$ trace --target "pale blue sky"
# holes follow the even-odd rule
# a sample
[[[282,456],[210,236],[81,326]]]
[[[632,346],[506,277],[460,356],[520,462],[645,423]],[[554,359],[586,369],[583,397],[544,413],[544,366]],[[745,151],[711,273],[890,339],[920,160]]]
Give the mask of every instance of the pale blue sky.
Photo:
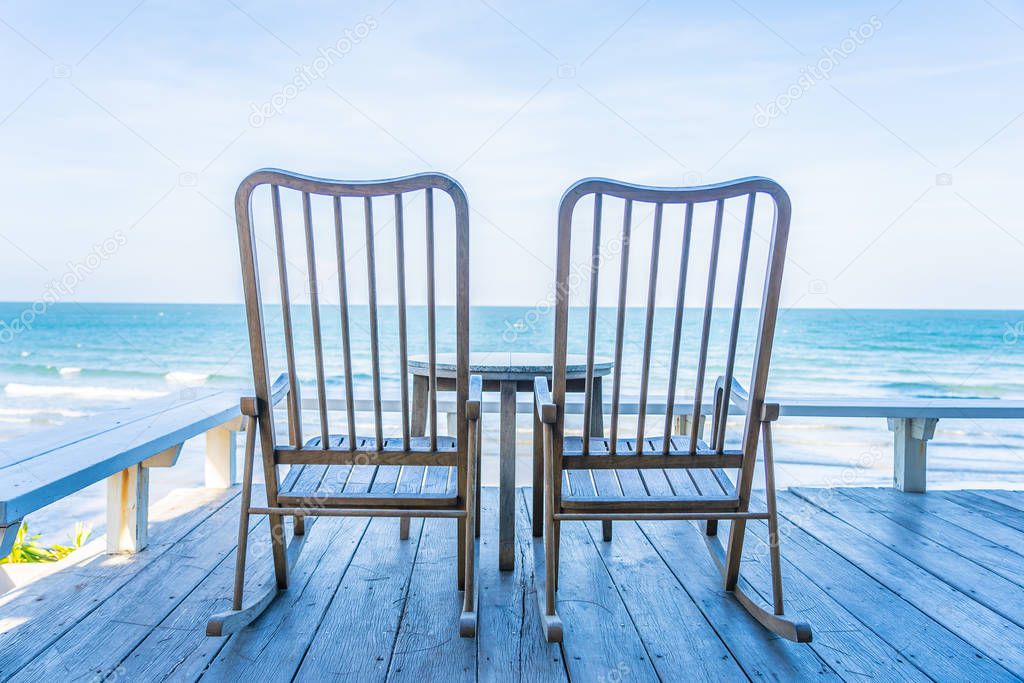
[[[435,169],[451,173],[465,185],[473,207],[474,303],[530,305],[550,289],[555,210],[563,189],[580,176],[603,175],[652,184],[689,184],[757,174],[780,180],[793,197],[794,215],[784,306],[1022,308],[1024,240],[1021,158],[1024,119],[1024,8],[1006,0],[853,3],[737,2],[707,3],[527,3],[496,0],[428,4],[404,0],[362,3],[217,0],[189,3],[136,0],[69,4],[61,10],[39,3],[0,3],[0,145],[4,151],[1,300],[33,300],[118,230],[125,239],[74,284],[73,300],[220,302],[241,300],[231,203],[234,189],[247,172],[266,165],[333,177],[372,178]],[[344,48],[325,73],[267,117],[252,115],[339,40]],[[787,93],[795,94],[783,115],[767,117],[768,105]],[[828,58],[828,79],[807,70]]]

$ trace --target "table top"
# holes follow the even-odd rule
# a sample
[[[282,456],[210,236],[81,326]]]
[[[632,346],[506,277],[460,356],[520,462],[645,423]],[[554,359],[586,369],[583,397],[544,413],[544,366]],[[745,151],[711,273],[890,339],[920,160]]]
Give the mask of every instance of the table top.
[[[470,354],[470,373],[480,375],[485,379],[528,380],[538,376],[552,374],[552,358],[550,354],[503,352],[475,352]],[[578,379],[586,376],[586,357],[582,355],[567,355],[566,379]],[[455,353],[443,353],[436,356],[436,368],[438,377],[454,377],[456,369]],[[411,374],[427,376],[429,372],[428,357],[424,355],[414,355],[409,358],[408,367]],[[610,359],[594,358],[594,376],[601,376],[610,374],[614,364]]]

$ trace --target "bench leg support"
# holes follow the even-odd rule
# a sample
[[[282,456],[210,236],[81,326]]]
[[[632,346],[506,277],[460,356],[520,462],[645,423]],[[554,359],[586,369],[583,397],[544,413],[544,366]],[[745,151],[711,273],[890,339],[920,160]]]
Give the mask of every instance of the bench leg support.
[[[205,486],[211,488],[229,488],[238,483],[235,454],[236,448],[236,432],[224,426],[219,426],[206,432],[206,449],[204,473]]]
[[[676,415],[674,418],[674,433],[677,435],[689,435],[691,430],[693,417],[689,415]],[[700,415],[699,419],[698,434],[698,438],[703,438],[706,419],[706,415]]]
[[[901,491],[922,493],[926,491],[927,450],[927,442],[933,437],[938,420],[937,418],[888,418],[888,429],[894,433],[894,486]]]
[[[109,477],[107,481],[107,552],[112,554],[135,553],[146,547],[148,539],[149,469],[137,464]]]
[[[11,522],[6,526],[0,526],[0,560],[6,557],[12,552],[17,535],[23,521],[19,519]]]

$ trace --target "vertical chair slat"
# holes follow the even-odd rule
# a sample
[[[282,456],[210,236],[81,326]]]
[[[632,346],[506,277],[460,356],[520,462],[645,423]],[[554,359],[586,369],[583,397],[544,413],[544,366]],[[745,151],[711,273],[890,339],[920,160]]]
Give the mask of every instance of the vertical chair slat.
[[[670,360],[669,382],[667,397],[665,422],[663,436],[663,453],[668,453],[671,446],[672,427],[681,340],[684,309],[685,292],[687,277],[694,204],[686,203],[678,283],[672,346]]]
[[[627,287],[630,237],[631,231],[632,200],[628,198],[625,202],[622,237],[616,329],[614,359],[612,401],[610,424],[610,432],[609,453],[616,454],[617,448],[618,422],[621,381],[621,364],[624,335],[625,309]]]
[[[271,193],[281,300],[282,304],[282,317],[286,349],[286,360],[289,377],[289,393],[288,402],[290,433],[292,438],[292,446],[298,449],[302,448],[303,442],[301,428],[301,400],[296,370],[287,268],[283,231],[283,224],[280,201],[280,187],[272,184]]]
[[[641,370],[641,383],[638,410],[637,453],[642,454],[643,450],[651,354],[651,349],[653,342],[653,327],[659,258],[663,210],[663,203],[657,203],[655,207],[648,292],[648,300],[645,324],[643,355]]]
[[[437,396],[435,289],[434,225],[433,198],[432,188],[426,188],[425,193],[426,218],[425,222],[427,266],[427,307],[428,329],[428,407],[430,431],[430,450],[437,450]]]
[[[595,193],[594,208],[593,240],[592,244],[587,349],[587,353],[583,418],[583,442],[582,451],[584,455],[588,455],[590,451],[590,444],[592,409],[592,403],[594,399],[594,370],[596,335],[596,323],[600,257],[600,241],[602,202],[602,197],[601,193]]]
[[[714,292],[724,210],[724,200],[717,200],[716,205],[707,287],[696,380],[693,416],[690,427],[689,453],[696,453],[701,410],[702,393],[706,370],[709,340],[714,297]]]
[[[403,449],[408,451],[410,447],[410,429],[408,395],[408,367],[406,309],[404,235],[402,195],[396,193],[395,198],[396,261],[397,272],[398,302],[401,400],[402,404],[402,433]]]
[[[319,304],[314,237],[313,233],[310,196],[308,192],[302,192],[302,203],[306,249],[307,269],[310,299],[312,330],[313,335],[319,418],[321,433],[321,447],[325,448],[329,447],[330,440],[326,399],[326,389],[324,367],[324,359]]]
[[[712,445],[715,450],[721,453],[724,449],[725,433],[725,421],[728,415],[732,381],[734,376],[735,360],[741,314],[742,303],[749,252],[756,194],[752,193],[748,196],[748,201],[744,225],[734,305],[732,315],[728,351],[724,376],[723,394],[716,421],[718,428],[714,435],[715,441]]]
[[[376,291],[373,218],[371,197],[367,196],[364,200],[366,250],[367,265],[369,318],[371,345],[371,362],[373,391],[376,450],[384,450],[381,408],[381,391]]]
[[[348,442],[349,450],[356,450],[354,394],[352,372],[351,352],[347,294],[347,281],[343,223],[340,196],[333,197],[339,289],[340,315],[343,354],[343,363],[345,378],[345,394],[348,434]]]

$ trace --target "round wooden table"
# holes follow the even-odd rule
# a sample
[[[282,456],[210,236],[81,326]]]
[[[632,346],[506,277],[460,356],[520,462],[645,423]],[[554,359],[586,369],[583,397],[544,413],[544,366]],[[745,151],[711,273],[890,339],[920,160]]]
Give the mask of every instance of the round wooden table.
[[[506,571],[514,569],[516,406],[516,392],[533,393],[534,379],[539,376],[552,377],[552,356],[548,354],[501,352],[470,353],[470,374],[480,375],[483,381],[483,391],[500,392],[499,487],[499,569]],[[408,362],[408,370],[413,376],[413,390],[412,435],[421,436],[425,434],[427,421],[429,382],[429,367],[427,356],[411,356]],[[610,373],[614,363],[605,359],[594,359],[594,399],[591,411],[591,435],[603,436],[603,417],[602,377]],[[437,391],[455,391],[456,354],[438,354],[436,360]],[[586,356],[568,355],[566,371],[566,392],[581,392],[585,390],[586,370]],[[542,466],[542,459],[535,442],[534,467]],[[541,493],[534,491],[534,515],[541,514],[536,503]]]

